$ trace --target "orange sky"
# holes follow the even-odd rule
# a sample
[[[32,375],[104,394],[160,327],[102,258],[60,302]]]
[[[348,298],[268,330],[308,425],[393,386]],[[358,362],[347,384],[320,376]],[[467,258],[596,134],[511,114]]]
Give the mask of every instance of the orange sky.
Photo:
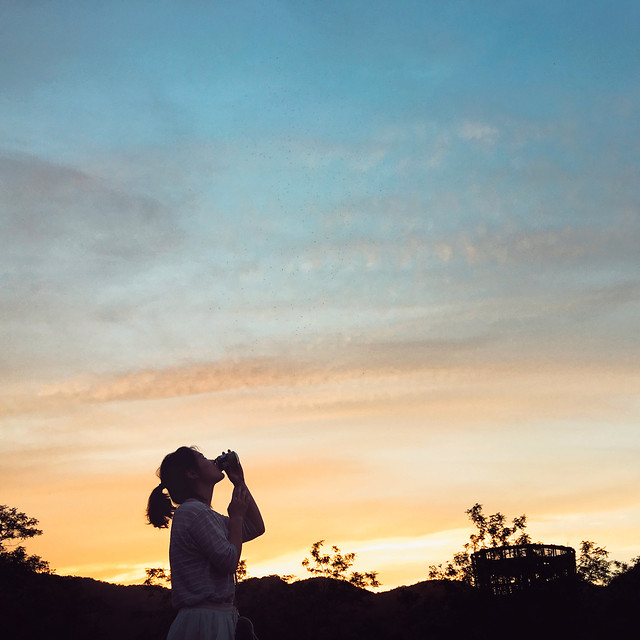
[[[585,538],[606,546],[615,558],[627,559],[640,553],[637,470],[632,463],[636,429],[633,419],[640,378],[632,373],[600,370],[467,368],[387,374],[344,372],[334,378],[301,371],[294,386],[285,374],[256,375],[254,380],[200,387],[192,394],[178,391],[193,371],[160,372],[154,394],[145,391],[150,372],[120,380],[93,380],[59,385],[34,396],[32,412],[25,404],[4,417],[5,446],[1,455],[3,500],[40,519],[45,535],[28,545],[61,572],[127,582],[141,582],[145,567],[167,565],[168,534],[144,525],[145,500],[155,484],[154,472],[165,453],[182,444],[195,444],[212,456],[227,446],[239,450],[268,525],[267,535],[244,548],[251,575],[275,573],[306,576],[300,562],[313,541],[322,539],[359,554],[357,569],[378,570],[385,589],[426,579],[428,565],[446,560],[465,543],[470,531],[464,511],[478,500],[489,513],[500,510],[510,517],[527,513],[531,536],[544,542],[577,546]],[[214,507],[224,512],[229,496],[228,486],[220,485],[214,495]],[[206,368],[199,368],[198,378],[207,380]]]

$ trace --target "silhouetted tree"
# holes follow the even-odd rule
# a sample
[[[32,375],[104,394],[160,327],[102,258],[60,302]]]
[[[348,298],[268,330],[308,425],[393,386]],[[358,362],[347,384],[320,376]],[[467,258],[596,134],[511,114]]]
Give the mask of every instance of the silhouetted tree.
[[[377,572],[373,571],[362,573],[354,571],[348,572],[355,560],[357,554],[352,552],[343,555],[341,551],[337,546],[332,546],[332,554],[324,554],[320,551],[324,541],[323,539],[312,544],[310,551],[311,559],[306,558],[302,561],[302,565],[312,574],[331,578],[346,581],[359,587],[365,588],[368,586],[373,587],[377,587],[381,585],[377,578]]]
[[[240,582],[249,578],[249,574],[248,573],[246,560],[242,559],[238,563],[235,574],[237,582]]]
[[[170,586],[171,580],[171,572],[163,568],[145,568],[146,577],[143,583],[146,586]],[[236,580],[241,581],[246,580],[249,576],[247,568],[246,560],[239,560],[236,572]]]
[[[580,554],[577,560],[577,571],[579,576],[584,580],[593,584],[599,584],[603,585],[607,583],[609,579],[610,569],[610,562],[608,559],[609,552],[603,547],[596,546],[595,542],[589,541],[582,541],[580,547]]]
[[[25,540],[42,534],[41,530],[37,528],[38,519],[28,517],[25,513],[19,511],[14,507],[9,507],[5,505],[0,505],[0,563],[34,572],[50,573],[49,563],[43,560],[40,556],[27,554],[25,547],[20,544],[11,550],[6,547],[15,545],[17,541]]]
[[[143,584],[146,586],[169,586],[171,582],[171,573],[163,568],[145,568],[146,578]]]
[[[500,512],[485,516],[482,504],[477,503],[465,511],[476,528],[476,532],[471,534],[468,542],[463,545],[463,551],[454,554],[453,559],[444,564],[430,565],[428,575],[430,579],[437,579],[458,580],[470,585],[474,582],[471,559],[471,555],[480,549],[490,547],[497,547],[512,544],[527,544],[531,542],[530,536],[524,532],[527,524],[526,514],[513,519],[511,526],[507,526],[507,518]]]
[[[582,541],[580,545],[580,554],[577,559],[577,572],[580,578],[589,583],[602,586],[607,585],[616,577],[627,572],[640,561],[640,557],[632,559],[631,564],[615,560],[608,560],[609,553],[605,547],[600,547],[591,541]]]

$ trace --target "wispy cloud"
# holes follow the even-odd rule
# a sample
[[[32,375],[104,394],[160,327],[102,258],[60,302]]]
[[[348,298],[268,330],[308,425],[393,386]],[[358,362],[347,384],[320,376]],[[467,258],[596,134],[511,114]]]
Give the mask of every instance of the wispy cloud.
[[[358,380],[364,376],[381,376],[434,367],[439,368],[455,359],[452,352],[465,345],[447,342],[383,344],[375,345],[370,343],[357,345],[344,343],[330,346],[323,340],[324,347],[317,345],[314,353],[309,351],[306,356],[284,355],[256,358],[237,359],[208,364],[162,369],[151,369],[118,375],[86,376],[40,387],[27,393],[14,387],[2,397],[1,413],[5,415],[17,415],[24,412],[50,411],[81,404],[105,403],[118,401],[160,399],[244,389],[258,389],[266,387],[286,387],[293,393],[296,388]],[[334,357],[341,353],[340,360]]]
[[[499,134],[498,128],[488,124],[479,122],[464,121],[460,126],[457,133],[462,139],[486,142],[493,142]]]
[[[471,263],[491,262],[502,265],[540,265],[560,267],[583,265],[588,262],[592,268],[609,264],[623,263],[632,264],[640,260],[639,254],[636,249],[640,240],[640,216],[635,219],[625,216],[617,216],[608,224],[597,227],[593,225],[518,231],[507,229],[464,241],[464,254]]]
[[[444,319],[410,311],[403,321],[386,329],[381,328],[357,339],[347,336],[319,337],[315,343],[273,343],[270,355],[241,357],[185,366],[139,370],[120,374],[86,375],[47,384],[5,387],[0,399],[0,415],[11,416],[57,412],[79,406],[128,401],[153,400],[244,391],[262,396],[264,390],[286,389],[287,403],[322,404],[396,402],[403,397],[458,385],[462,388],[512,372],[515,381],[521,376],[523,380],[541,367],[550,376],[576,375],[576,371],[599,371],[603,366],[608,372],[630,375],[638,367],[624,357],[627,342],[599,335],[599,317],[609,318],[613,308],[640,300],[640,285],[618,289],[595,291],[570,301],[557,302],[552,322],[547,319],[549,311],[541,312],[535,303],[514,305],[512,300],[477,306],[472,319],[480,329],[474,334],[464,337],[467,318],[462,326],[452,322],[445,328]],[[592,334],[602,340],[602,345],[584,354],[581,345],[563,325],[588,322],[591,317]],[[318,397],[316,391],[323,388],[327,391]]]
[[[0,205],[3,209],[1,242],[4,263],[14,266],[29,264],[42,265],[56,273],[62,265],[91,269],[94,261],[104,260],[123,261],[129,266],[158,255],[177,245],[180,236],[169,210],[159,201],[118,191],[98,178],[73,168],[32,157],[6,154],[0,157],[0,175],[3,187]],[[84,275],[75,271],[74,276]]]
[[[181,243],[183,236],[170,209],[158,200],[121,191],[97,177],[68,166],[25,155],[5,154],[0,157],[0,207],[3,212],[0,222],[0,267],[4,276],[4,284],[0,292],[0,312],[3,317],[4,348],[0,370],[4,376],[12,376],[14,371],[23,370],[34,357],[29,355],[32,350],[39,352],[46,369],[56,359],[63,364],[74,351],[73,345],[96,343],[96,337],[106,329],[103,322],[128,316],[136,290],[138,305],[149,271],[157,267],[161,256],[167,258]]]

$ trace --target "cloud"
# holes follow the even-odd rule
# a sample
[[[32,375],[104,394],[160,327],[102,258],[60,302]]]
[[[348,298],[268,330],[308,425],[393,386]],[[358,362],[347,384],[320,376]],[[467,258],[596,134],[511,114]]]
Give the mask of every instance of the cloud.
[[[77,169],[31,156],[4,153],[0,158],[0,266],[6,279],[0,293],[0,308],[6,345],[2,353],[2,374],[9,375],[15,371],[49,366],[56,361],[62,364],[81,356],[81,351],[89,345],[96,347],[107,326],[116,327],[110,319],[130,317],[134,298],[139,306],[145,291],[145,277],[160,261],[168,260],[184,239],[173,212],[160,201],[119,190],[99,178]]]
[[[426,361],[418,361],[421,353],[424,359],[430,354],[429,362],[447,357],[447,344],[417,344],[392,345],[344,345],[339,349],[342,355],[340,360],[333,358],[319,347],[316,353],[292,359],[285,354],[270,357],[237,359],[208,364],[160,369],[151,369],[117,375],[90,376],[44,385],[26,394],[14,386],[3,396],[0,414],[17,415],[22,413],[57,410],[74,405],[169,398],[246,389],[258,389],[268,387],[286,387],[289,395],[294,394],[296,388],[327,384],[337,384],[351,380],[361,380],[364,375],[384,375],[423,368]]]
[[[160,202],[118,191],[99,179],[76,169],[29,156],[0,154],[0,176],[3,188],[0,203],[4,213],[0,244],[5,259],[22,260],[23,266],[34,261],[55,272],[61,261],[74,267],[81,265],[91,268],[91,261],[100,259],[138,263],[151,259],[175,246],[179,237],[171,212]]]
[[[374,139],[368,141],[349,144],[341,142],[332,142],[319,138],[301,138],[288,142],[287,147],[297,155],[305,167],[313,169],[337,163],[343,164],[350,170],[356,172],[368,172],[378,167],[385,159],[390,149],[384,141]]]
[[[464,121],[459,127],[457,133],[459,137],[465,140],[472,140],[486,142],[494,142],[499,134],[498,129],[488,124],[477,122]]]
[[[572,328],[577,320],[591,327],[592,336],[598,335],[599,316],[640,297],[640,284],[617,290],[592,291],[572,300],[558,301],[556,308],[541,309],[535,301],[496,300],[460,310],[453,308],[431,316],[423,309],[397,317],[388,326],[371,329],[365,334],[318,335],[315,341],[294,338],[263,345],[266,356],[251,356],[252,348],[237,347],[237,357],[203,363],[98,375],[87,374],[50,383],[5,386],[0,397],[0,417],[67,411],[78,406],[187,397],[212,394],[229,398],[228,394],[253,394],[267,405],[282,403],[290,407],[321,405],[346,408],[364,403],[371,407],[392,404],[402,397],[406,402],[423,401],[445,389],[467,388],[506,374],[526,378],[538,370],[545,370],[547,376],[576,374],[583,366],[590,370],[604,366],[611,377],[616,370],[624,376],[636,370],[632,363],[620,358],[625,342],[606,336],[587,352]],[[618,380],[620,392],[624,392],[623,380]],[[477,327],[469,332],[470,321]]]
[[[195,360],[215,361],[243,341],[270,342],[285,334],[312,339],[322,334],[360,335],[392,321],[404,322],[404,310],[456,308],[456,329],[466,335],[482,333],[474,328],[475,300],[483,292],[500,301],[500,312],[510,318],[508,296],[520,297],[525,277],[534,303],[551,302],[554,294],[569,299],[585,287],[587,278],[603,279],[613,267],[621,279],[637,267],[638,217],[632,207],[614,209],[609,225],[590,212],[586,221],[568,208],[580,202],[579,185],[587,179],[567,172],[551,183],[552,191],[574,186],[572,200],[542,196],[536,180],[513,166],[528,159],[525,148],[515,160],[499,155],[513,143],[514,123],[494,135],[485,121],[470,121],[418,122],[381,129],[368,140],[335,143],[302,137],[270,146],[267,138],[233,151],[227,167],[211,140],[138,150],[98,160],[81,170],[32,157],[6,154],[0,159],[6,211],[0,249],[9,284],[0,294],[6,341],[3,372],[18,371],[24,376],[67,365],[64,376],[99,366],[104,370],[154,369]],[[450,154],[437,169],[426,165],[443,139]],[[496,138],[495,149],[467,142]],[[487,170],[481,159],[490,151],[492,161]],[[317,197],[327,187],[331,200]],[[283,171],[291,183],[282,187]],[[173,162],[164,162],[173,150]]]
[[[517,230],[506,228],[473,237],[462,235],[458,241],[468,261],[475,264],[490,263],[505,265],[540,265],[561,267],[589,263],[592,269],[596,266],[623,262],[630,264],[637,263],[640,259],[637,249],[640,239],[640,219],[635,220],[626,216],[619,216],[609,224],[598,226],[566,226],[559,228],[525,229]]]

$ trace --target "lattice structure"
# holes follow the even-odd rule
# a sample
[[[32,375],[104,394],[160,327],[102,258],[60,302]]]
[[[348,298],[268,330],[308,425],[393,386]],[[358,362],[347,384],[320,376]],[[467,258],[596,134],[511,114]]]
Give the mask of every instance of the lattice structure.
[[[525,544],[482,549],[472,554],[472,564],[475,583],[478,587],[496,594],[508,594],[525,589],[537,584],[572,579],[576,577],[576,567],[575,550],[571,547],[537,544]]]

